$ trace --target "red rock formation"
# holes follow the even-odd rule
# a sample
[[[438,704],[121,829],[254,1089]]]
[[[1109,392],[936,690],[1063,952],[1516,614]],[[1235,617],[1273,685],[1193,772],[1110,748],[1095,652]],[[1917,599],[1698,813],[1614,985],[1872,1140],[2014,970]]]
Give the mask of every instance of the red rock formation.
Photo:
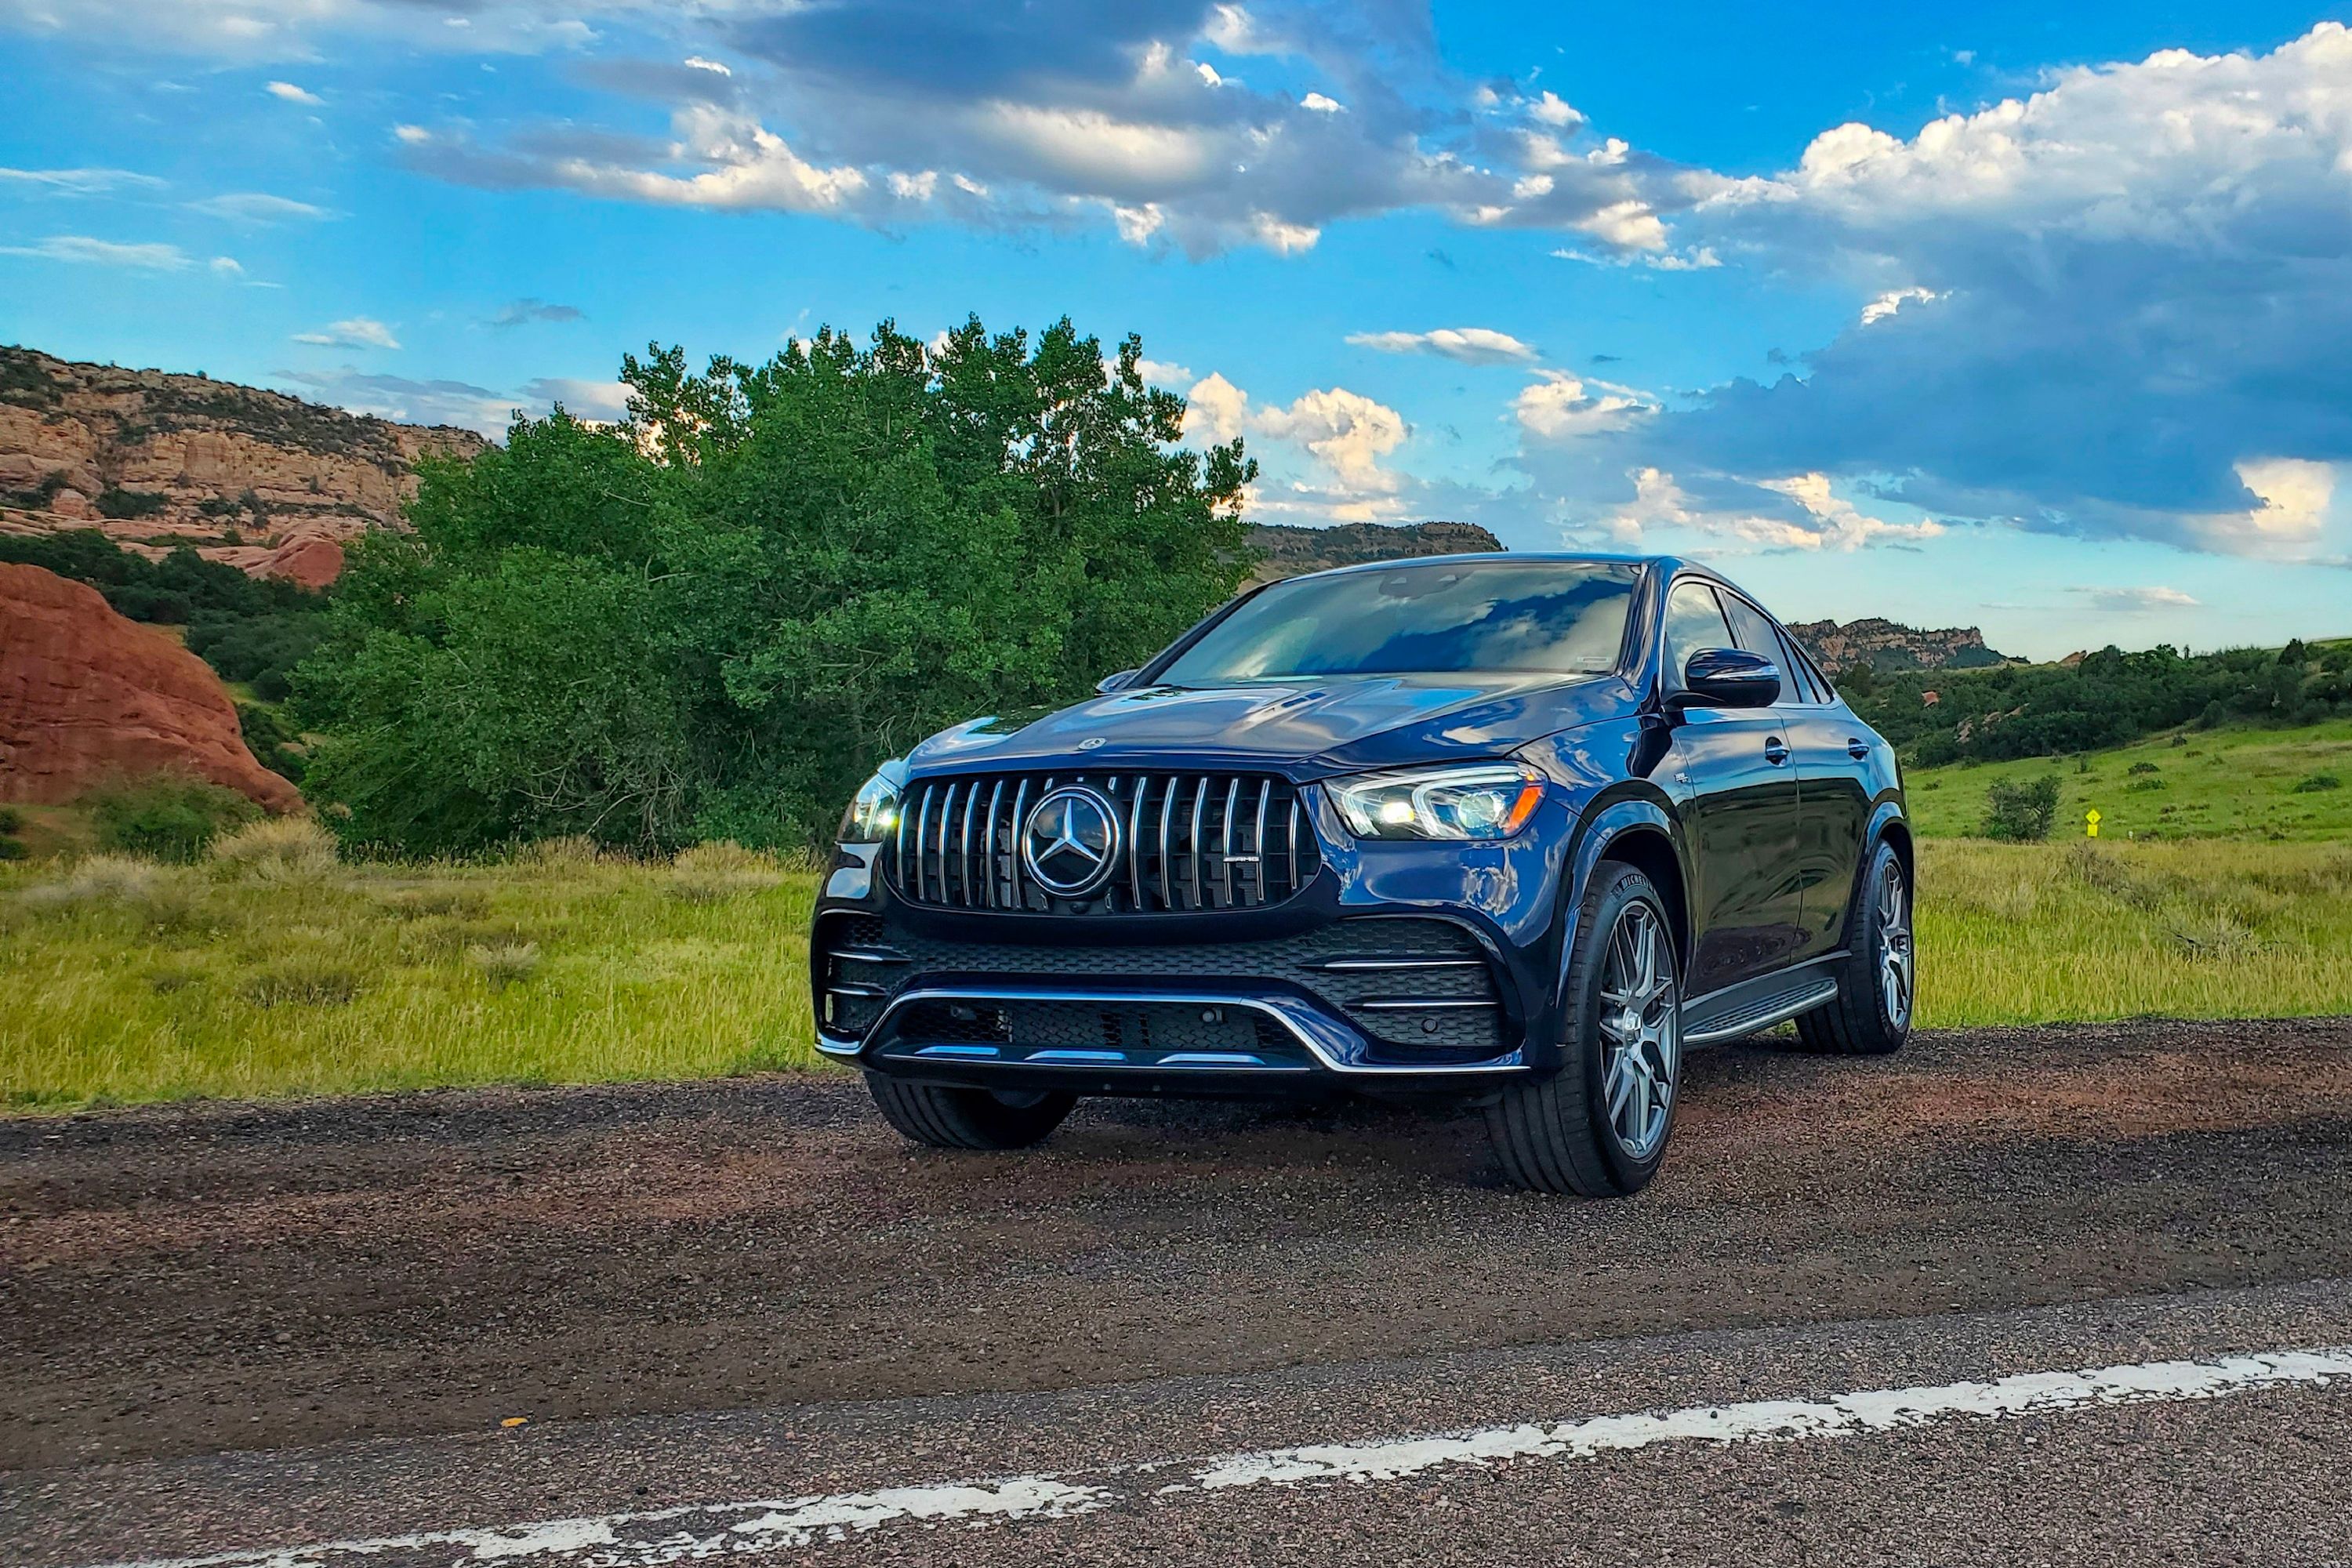
[[[49,805],[71,799],[111,774],[132,775],[172,769],[190,773],[241,793],[276,813],[300,809],[300,795],[289,782],[258,763],[244,745],[234,703],[211,668],[164,634],[117,616],[96,590],[33,566],[0,563],[0,800]]]

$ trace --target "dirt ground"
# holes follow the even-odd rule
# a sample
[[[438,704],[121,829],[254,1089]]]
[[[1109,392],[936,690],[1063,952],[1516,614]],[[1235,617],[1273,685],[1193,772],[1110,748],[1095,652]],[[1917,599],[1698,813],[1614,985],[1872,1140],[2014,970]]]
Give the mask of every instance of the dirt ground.
[[[1503,1188],[1475,1115],[1349,1102],[1317,1108],[1092,1102],[1044,1150],[1013,1156],[942,1154],[903,1145],[845,1078],[773,1078],[679,1086],[423,1094],[285,1105],[169,1108],[0,1122],[0,1469],[479,1429],[506,1419],[719,1410],[823,1400],[1064,1389],[1169,1376],[1719,1327],[1915,1315],[2352,1274],[2352,1019],[2218,1025],[2150,1024],[1930,1035],[1892,1061],[1819,1061],[1756,1043],[1694,1056],[1668,1167],[1639,1200],[1589,1205]]]

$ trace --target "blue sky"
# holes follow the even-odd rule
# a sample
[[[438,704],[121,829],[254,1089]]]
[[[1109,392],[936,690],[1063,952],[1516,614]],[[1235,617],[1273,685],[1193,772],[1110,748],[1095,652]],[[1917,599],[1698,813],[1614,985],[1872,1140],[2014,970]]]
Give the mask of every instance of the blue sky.
[[[0,0],[0,337],[72,357],[205,372],[398,417],[500,426],[510,408],[614,412],[618,356],[652,340],[755,358],[822,323],[929,333],[975,312],[997,329],[1069,316],[1107,341],[1139,331],[1157,380],[1190,395],[1198,436],[1243,436],[1265,468],[1253,508],[1263,521],[1468,519],[1518,546],[1674,550],[1711,558],[1787,616],[1981,624],[1996,647],[2042,658],[2100,643],[2219,645],[2352,631],[2352,42],[2334,10],[2274,6],[1475,6],[1160,0],[848,5],[761,0]]]

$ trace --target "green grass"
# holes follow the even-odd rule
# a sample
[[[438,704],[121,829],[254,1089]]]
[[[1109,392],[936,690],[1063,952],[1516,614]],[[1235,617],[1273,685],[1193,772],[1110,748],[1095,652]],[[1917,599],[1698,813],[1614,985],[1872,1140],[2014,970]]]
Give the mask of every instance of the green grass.
[[[341,866],[292,825],[258,824],[198,867],[173,868],[114,857],[0,865],[0,969],[10,987],[0,1018],[0,1103],[28,1110],[193,1097],[261,1098],[452,1085],[688,1079],[813,1064],[804,944],[816,878],[724,846],[691,851],[671,866],[598,858],[563,845],[503,866]],[[2352,843],[2126,840],[2032,845],[1926,839],[1920,848],[1921,1024],[1929,1027],[2165,1016],[2216,1018],[2352,1013]],[[2102,771],[2128,779],[2129,760],[2105,759]]]
[[[1922,1026],[1932,1027],[2102,1019],[2156,1015],[2178,1017],[2288,1016],[2352,1013],[2352,844],[2102,841],[2037,845],[1926,840],[1920,847],[1918,937]]]
[[[740,856],[727,865],[651,866],[557,854],[534,864],[464,867],[238,866],[152,867],[106,857],[71,868],[54,862],[0,866],[0,968],[9,993],[0,1015],[0,1103],[35,1109],[206,1096],[249,1098],[466,1084],[576,1082],[698,1077],[808,1064],[814,1058],[806,977],[806,932],[816,878]]]
[[[2309,783],[2321,776],[2352,781],[2352,721],[2339,720],[2307,728],[2192,730],[2077,758],[2048,758],[1907,770],[1905,782],[1911,813],[1924,837],[1971,837],[1979,831],[1989,786],[1998,779],[2026,780],[2054,772],[2061,779],[2062,801],[2053,838],[2082,838],[2086,809],[2100,810],[2102,840],[2218,837],[2305,840],[2352,837],[2352,783],[2332,788]]]

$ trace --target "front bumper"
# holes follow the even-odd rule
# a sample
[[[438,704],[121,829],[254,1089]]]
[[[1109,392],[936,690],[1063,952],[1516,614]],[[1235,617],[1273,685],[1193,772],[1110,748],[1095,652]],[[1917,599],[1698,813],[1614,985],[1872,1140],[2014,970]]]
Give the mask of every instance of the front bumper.
[[[1092,1082],[1135,1073],[1160,1082],[1204,1084],[1226,1078],[1277,1089],[1284,1080],[1330,1075],[1360,1079],[1476,1077],[1523,1069],[1524,1014],[1496,951],[1468,923],[1419,915],[1358,916],[1261,940],[1078,945],[1065,931],[1045,942],[969,941],[926,931],[904,919],[838,910],[818,919],[814,952],[821,1051],[878,1071],[964,1081],[1068,1073]]]

